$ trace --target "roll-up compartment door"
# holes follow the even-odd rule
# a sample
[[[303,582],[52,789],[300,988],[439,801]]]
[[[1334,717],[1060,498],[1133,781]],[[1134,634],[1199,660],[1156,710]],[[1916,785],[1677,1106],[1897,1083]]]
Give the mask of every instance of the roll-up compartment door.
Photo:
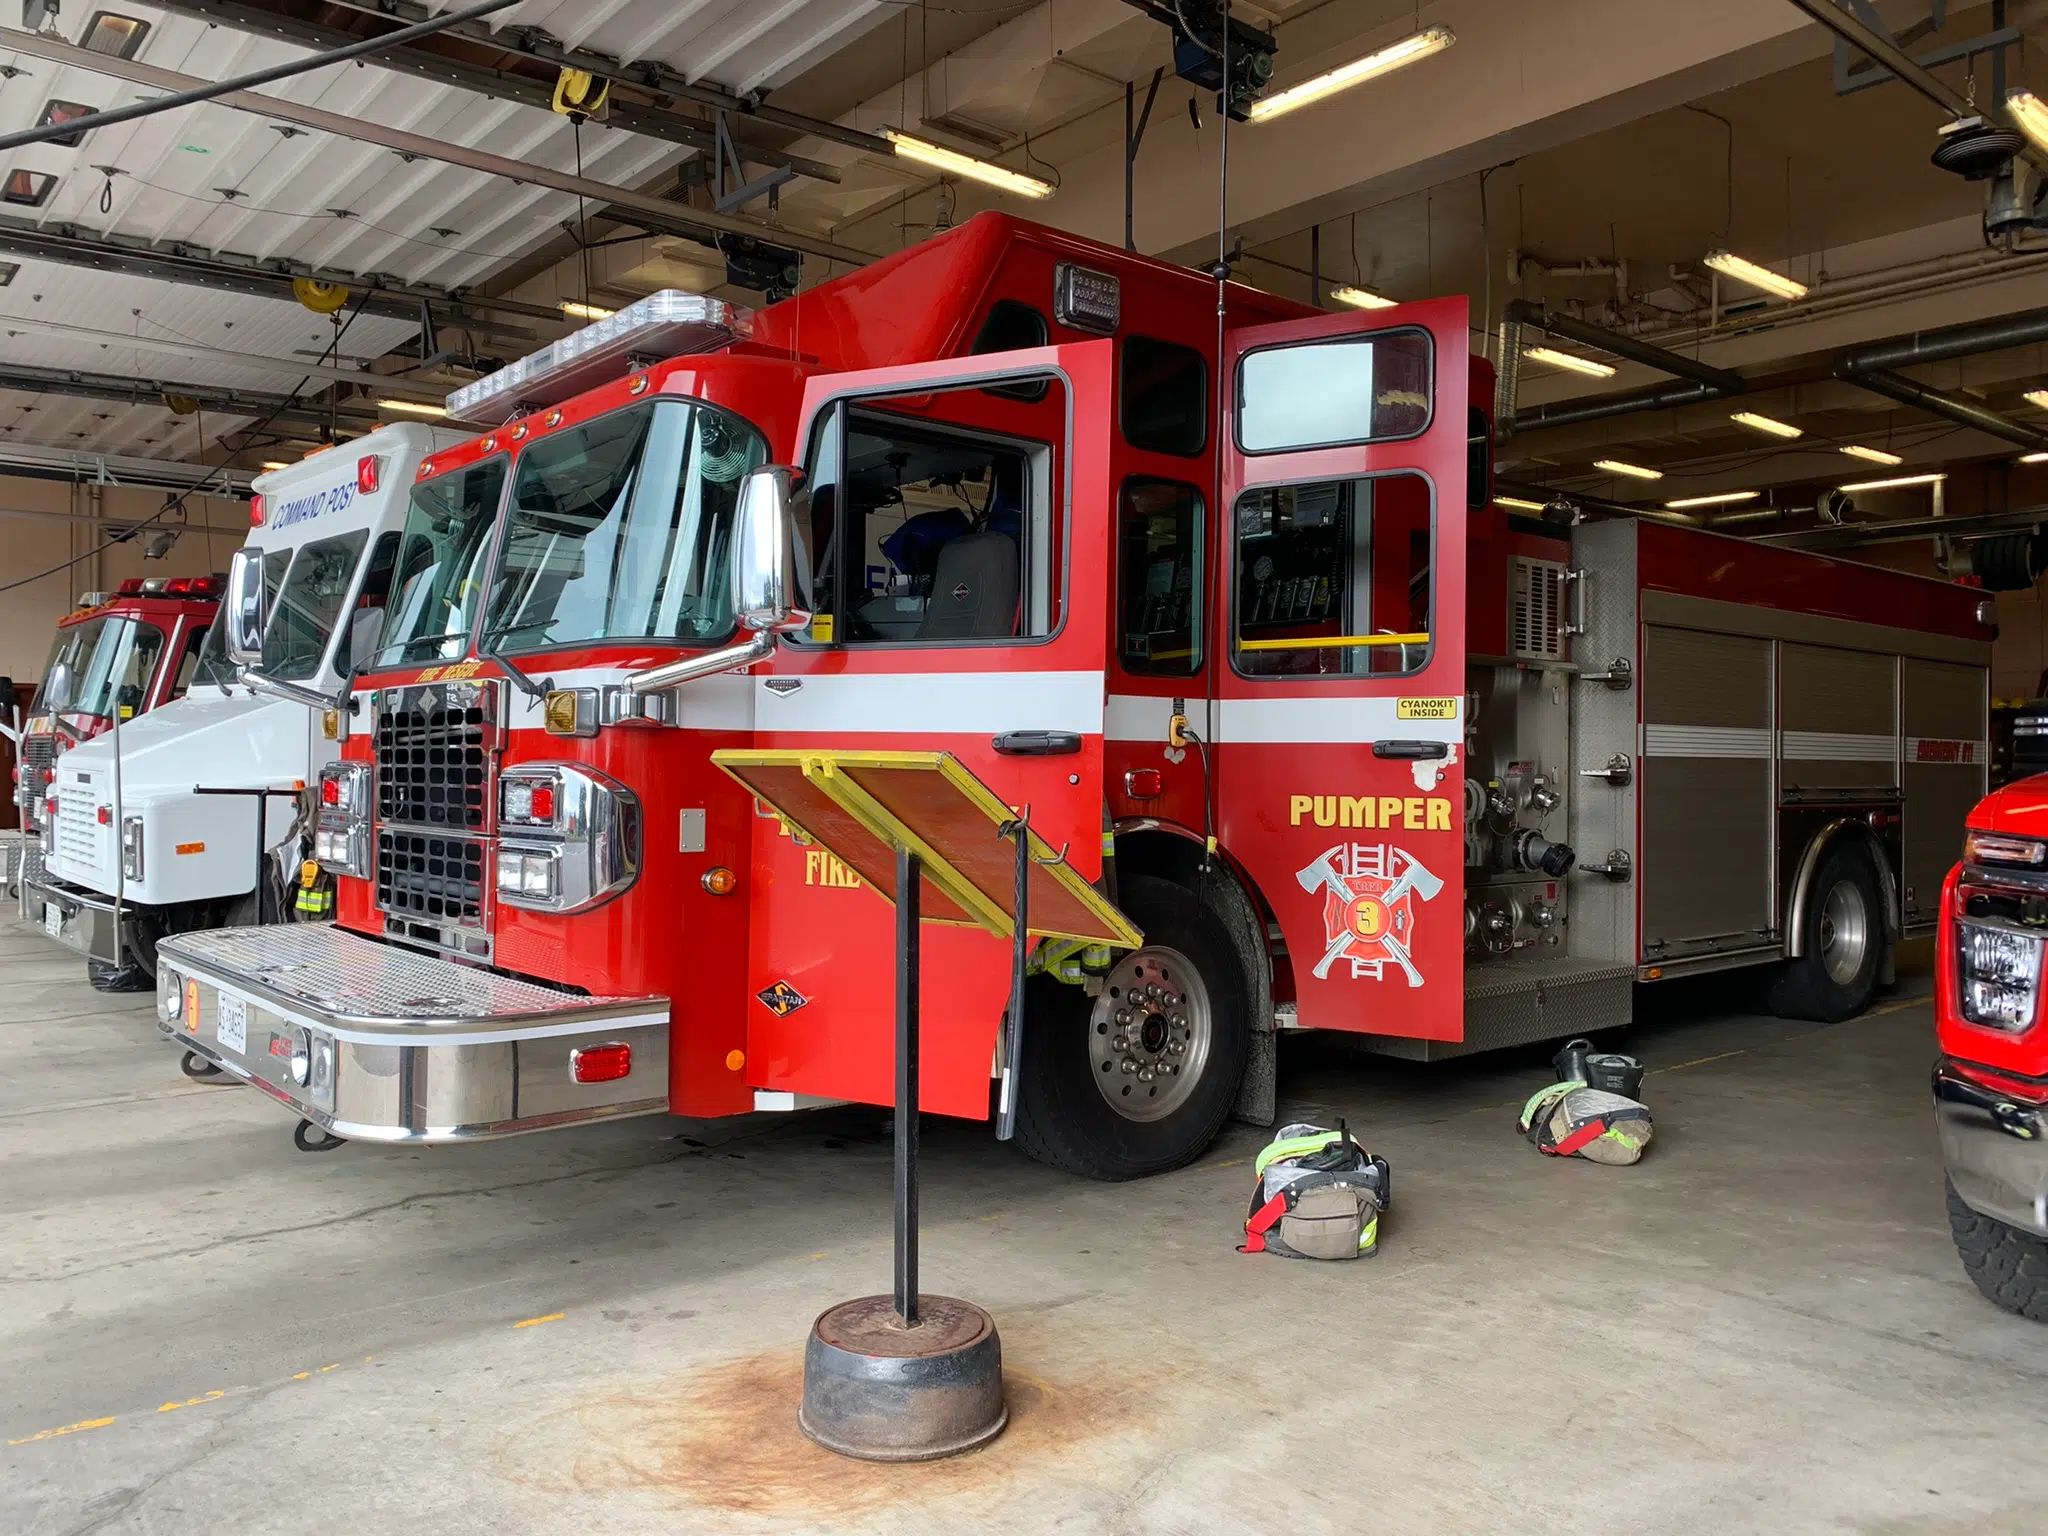
[[[1833,796],[1846,792],[1890,793],[1899,786],[1896,658],[1887,654],[1787,643],[1782,651],[1781,783],[1788,801],[1815,794]]]
[[[1650,625],[1644,634],[1641,865],[1642,934],[1647,959],[1756,943],[1773,926],[1772,647],[1766,640]]]
[[[1906,658],[1901,661],[1901,727],[1904,738],[1904,813],[1901,893],[1906,923],[1933,921],[1946,872],[1959,857],[1966,814],[1988,790],[1987,676],[1981,667]]]

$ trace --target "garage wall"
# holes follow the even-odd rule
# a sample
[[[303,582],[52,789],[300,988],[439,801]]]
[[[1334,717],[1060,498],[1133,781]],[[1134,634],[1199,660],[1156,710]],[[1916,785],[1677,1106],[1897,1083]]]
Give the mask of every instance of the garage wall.
[[[229,498],[189,498],[184,533],[164,560],[144,560],[142,542],[106,547],[104,535],[90,523],[37,514],[81,512],[119,521],[140,521],[163,506],[165,491],[76,485],[0,475],[0,588],[85,554],[80,564],[0,594],[0,673],[22,682],[39,682],[57,619],[73,608],[79,595],[87,590],[108,590],[127,577],[200,575],[224,569],[248,532],[246,504]]]

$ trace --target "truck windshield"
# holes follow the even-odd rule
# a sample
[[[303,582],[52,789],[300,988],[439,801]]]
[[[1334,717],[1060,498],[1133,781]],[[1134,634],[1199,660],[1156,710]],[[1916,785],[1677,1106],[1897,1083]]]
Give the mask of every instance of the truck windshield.
[[[280,680],[302,681],[316,674],[354,579],[368,535],[364,529],[309,543],[298,551],[277,594],[273,612],[264,633],[261,673]]]
[[[398,557],[387,642],[376,658],[376,666],[397,666],[459,657],[465,648],[483,586],[483,566],[506,477],[506,459],[500,455],[414,487]]]
[[[607,639],[652,638],[699,644],[722,640],[734,627],[729,559],[741,481],[767,459],[766,440],[744,421],[699,401],[663,400],[632,407],[546,438],[522,455],[513,489],[504,544],[488,603],[487,637],[513,651]]]
[[[157,626],[126,617],[106,616],[70,626],[60,632],[45,672],[45,681],[32,706],[32,712],[49,711],[111,719],[117,706],[125,719],[141,709],[166,636]],[[63,697],[50,697],[48,685],[50,674],[61,663],[69,679]]]
[[[237,681],[237,669],[225,654],[224,634],[225,624],[218,617],[215,623],[209,626],[199,653],[197,668],[192,679],[192,686],[211,686],[225,688]]]

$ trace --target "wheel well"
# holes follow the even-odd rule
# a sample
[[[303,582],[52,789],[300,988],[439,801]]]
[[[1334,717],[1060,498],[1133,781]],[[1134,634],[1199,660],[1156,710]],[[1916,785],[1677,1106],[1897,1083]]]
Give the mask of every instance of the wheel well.
[[[1150,827],[1116,833],[1115,854],[1118,871],[1153,875],[1195,890],[1202,882],[1203,843],[1196,837],[1173,830]],[[1231,916],[1247,948],[1255,947],[1264,964],[1266,994],[1270,996],[1272,975],[1286,961],[1274,955],[1268,933],[1275,916],[1255,883],[1220,851],[1212,860],[1206,879],[1226,904],[1237,909]]]
[[[1785,927],[1787,957],[1802,958],[1805,951],[1806,917],[1815,879],[1828,851],[1844,838],[1863,849],[1871,861],[1878,880],[1887,941],[1894,944],[1901,935],[1901,909],[1898,882],[1885,849],[1869,825],[1860,819],[1844,817],[1831,821],[1810,839],[1798,862]]]

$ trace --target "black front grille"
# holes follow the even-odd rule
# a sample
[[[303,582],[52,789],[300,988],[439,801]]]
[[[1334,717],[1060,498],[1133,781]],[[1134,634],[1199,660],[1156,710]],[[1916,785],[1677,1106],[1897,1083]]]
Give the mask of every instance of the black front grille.
[[[376,878],[378,908],[398,918],[427,920],[437,925],[476,925],[482,922],[487,845],[482,840],[380,828],[377,837]]]
[[[409,690],[396,706],[379,710],[376,727],[377,816],[381,822],[480,831],[486,826],[488,803],[488,757],[492,730],[485,710],[466,697],[453,700],[438,697],[430,690]]]

